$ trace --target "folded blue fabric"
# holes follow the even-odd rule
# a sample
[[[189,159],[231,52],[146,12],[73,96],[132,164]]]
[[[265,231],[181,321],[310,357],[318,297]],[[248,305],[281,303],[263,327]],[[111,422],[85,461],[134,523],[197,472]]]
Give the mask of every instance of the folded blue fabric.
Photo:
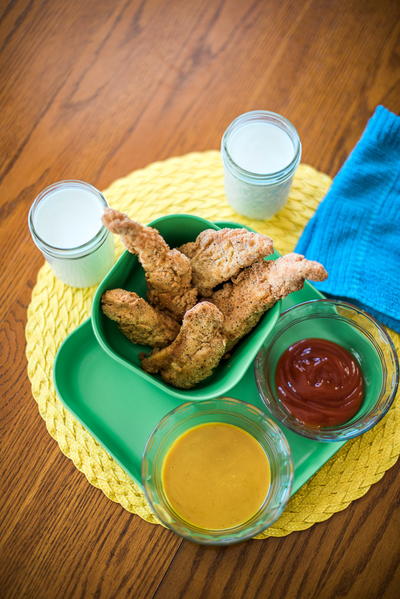
[[[342,298],[360,306],[390,328],[400,332],[400,116],[395,115],[382,106],[378,106],[368,123],[362,136],[334,180],[328,193],[307,225],[296,247],[296,251],[311,259],[321,261],[330,275],[326,281],[315,284],[321,291],[329,295]]]

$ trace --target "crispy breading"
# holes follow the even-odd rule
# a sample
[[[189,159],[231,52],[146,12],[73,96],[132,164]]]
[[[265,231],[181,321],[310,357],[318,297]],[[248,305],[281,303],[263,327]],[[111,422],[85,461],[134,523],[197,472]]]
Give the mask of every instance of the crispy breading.
[[[107,290],[102,296],[101,305],[105,315],[117,323],[118,327],[127,338],[134,343],[142,344],[160,348],[165,346],[175,339],[179,332],[180,327],[178,323],[169,316],[153,307],[142,298],[135,293],[120,289]]]
[[[216,305],[224,315],[224,329],[227,339],[227,351],[231,348],[258,323],[262,315],[280,299],[292,292],[302,288],[305,280],[321,281],[327,279],[327,272],[320,263],[308,260],[298,254],[292,253],[274,260],[260,261],[247,268],[211,296],[210,301]]]
[[[219,230],[209,229],[202,231],[194,242],[186,243],[178,249],[190,259],[193,273],[192,280],[202,296],[206,297],[212,295],[212,289],[221,283],[226,281],[238,274],[241,270],[273,252],[273,243],[270,238],[261,234],[249,232],[245,229],[233,229],[226,228]]]
[[[187,310],[195,305],[197,298],[197,289],[192,286],[192,270],[190,261],[186,256],[176,249],[171,249],[157,230],[132,221],[129,217],[115,210],[107,208],[104,213],[102,219],[104,224],[111,232],[121,235],[123,243],[131,253],[137,254],[145,272],[148,286],[148,299],[152,304],[168,311],[177,318],[181,319]]]
[[[142,359],[142,368],[151,373],[160,373],[162,378],[168,383],[180,388],[189,389],[212,374],[213,370],[218,364],[225,351],[226,343],[225,337],[222,332],[223,324],[223,315],[216,306],[208,302],[202,301],[186,312],[179,334],[170,345],[158,351],[154,351],[151,355]]]

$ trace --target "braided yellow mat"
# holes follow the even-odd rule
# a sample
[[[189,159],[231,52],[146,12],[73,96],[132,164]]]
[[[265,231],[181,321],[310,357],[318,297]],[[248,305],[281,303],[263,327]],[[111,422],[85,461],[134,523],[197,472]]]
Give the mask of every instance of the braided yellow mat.
[[[303,164],[298,169],[287,205],[280,213],[268,221],[254,221],[241,217],[230,208],[224,198],[222,168],[219,151],[208,151],[169,159],[149,166],[113,183],[104,193],[111,206],[128,213],[134,219],[146,223],[159,216],[171,213],[191,213],[213,220],[231,220],[243,223],[271,236],[280,252],[286,253],[292,250],[303,228],[330,186],[331,178]],[[111,499],[151,523],[157,523],[140,489],[62,405],[56,396],[52,381],[53,360],[61,341],[89,315],[92,296],[95,288],[73,289],[56,280],[46,263],[39,271],[37,283],[33,290],[26,328],[28,371],[34,397],[50,434],[58,443],[61,449],[86,476],[89,482],[100,489]],[[398,396],[388,415],[373,429],[361,437],[349,442],[292,498],[280,519],[259,538],[284,536],[293,531],[305,529],[347,507],[349,503],[365,494],[396,461],[400,453],[400,402]],[[400,336],[392,332],[396,348],[400,352]],[[123,250],[120,243],[117,247],[118,254]]]

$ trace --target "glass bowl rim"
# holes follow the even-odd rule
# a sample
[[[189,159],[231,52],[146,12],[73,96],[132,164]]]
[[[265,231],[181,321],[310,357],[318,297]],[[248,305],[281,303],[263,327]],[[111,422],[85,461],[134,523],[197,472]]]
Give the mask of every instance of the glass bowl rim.
[[[395,346],[389,334],[377,320],[360,307],[343,300],[321,298],[305,301],[291,306],[281,313],[274,328],[274,332],[265,340],[258,353],[254,362],[254,373],[259,396],[265,406],[281,424],[293,432],[307,438],[323,442],[342,442],[359,436],[370,430],[386,415],[393,403],[399,386],[399,360]],[[302,307],[309,305],[321,305],[328,304],[335,306],[342,306],[365,317],[381,335],[388,347],[393,363],[395,380],[386,398],[384,407],[381,412],[371,419],[360,429],[353,428],[357,425],[357,420],[350,423],[346,429],[346,423],[342,424],[340,430],[336,427],[314,428],[299,421],[287,411],[283,410],[273,395],[269,404],[268,402],[270,394],[265,389],[261,381],[262,359],[261,355],[267,343],[271,348],[278,337],[276,329],[284,317]],[[382,391],[373,406],[367,414],[375,408],[382,395]],[[319,314],[311,314],[306,318],[311,318]],[[332,315],[333,319],[341,316]],[[286,417],[282,421],[282,415]]]
[[[185,539],[199,544],[210,545],[227,545],[248,540],[265,530],[277,520],[284,510],[290,498],[293,484],[294,470],[291,449],[285,434],[278,424],[273,421],[268,414],[258,407],[242,400],[225,396],[221,396],[199,402],[185,401],[165,414],[156,425],[148,437],[142,456],[141,469],[144,493],[147,501],[159,520],[171,531]],[[154,442],[156,436],[167,422],[175,415],[190,408],[200,411],[205,411],[208,404],[222,401],[226,404],[234,404],[256,413],[256,415],[262,418],[263,424],[279,436],[284,447],[288,470],[287,475],[288,481],[282,493],[280,504],[273,519],[265,525],[261,525],[241,535],[240,531],[234,532],[237,528],[216,530],[200,532],[203,529],[194,530],[192,535],[179,532],[166,521],[155,506],[150,496],[148,485],[144,473],[148,450]],[[189,532],[191,525],[182,520]],[[194,424],[185,430],[188,430],[198,425]],[[210,538],[208,534],[215,534],[216,536]],[[222,535],[217,536],[218,532]]]

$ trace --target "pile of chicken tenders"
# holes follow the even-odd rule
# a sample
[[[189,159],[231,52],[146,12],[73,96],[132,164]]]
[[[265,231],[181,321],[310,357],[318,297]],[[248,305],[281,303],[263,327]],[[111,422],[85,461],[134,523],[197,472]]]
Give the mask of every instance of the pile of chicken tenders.
[[[145,272],[148,290],[147,301],[135,293],[119,289],[107,290],[102,297],[102,309],[105,315],[116,322],[122,333],[133,343],[151,346],[153,350],[150,355],[144,356],[141,362],[143,369],[150,373],[158,373],[168,383],[178,388],[189,389],[210,376],[224,355],[232,349],[259,321],[262,315],[280,299],[292,292],[301,289],[306,279],[321,281],[327,278],[327,272],[321,264],[294,253],[283,256],[275,260],[262,260],[273,253],[273,242],[269,237],[242,229],[203,230],[194,241],[172,250],[157,230],[132,221],[128,216],[112,209],[105,209],[103,224],[113,233],[120,235],[128,251],[137,256]]]

